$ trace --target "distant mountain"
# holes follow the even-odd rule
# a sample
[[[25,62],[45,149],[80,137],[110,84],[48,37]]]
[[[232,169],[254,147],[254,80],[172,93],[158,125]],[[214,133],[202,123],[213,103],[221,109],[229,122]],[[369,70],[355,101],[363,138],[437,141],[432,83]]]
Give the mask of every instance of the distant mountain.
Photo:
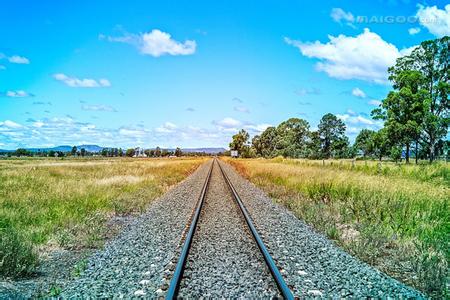
[[[211,147],[213,148],[181,148],[182,152],[199,153],[216,154],[227,150],[224,148],[217,148]],[[48,152],[52,150],[55,151],[70,152],[73,146],[67,145],[60,145],[60,146],[45,148],[27,148],[25,149],[31,152]],[[86,151],[94,153],[97,152],[101,152],[105,148],[111,148],[109,147],[103,147],[96,145],[80,145],[76,147],[79,151],[82,148],[86,149]],[[13,152],[16,150],[6,150],[0,149],[0,152],[6,153],[9,152]],[[175,151],[175,149],[166,149],[170,151]],[[127,148],[122,148],[125,149]]]

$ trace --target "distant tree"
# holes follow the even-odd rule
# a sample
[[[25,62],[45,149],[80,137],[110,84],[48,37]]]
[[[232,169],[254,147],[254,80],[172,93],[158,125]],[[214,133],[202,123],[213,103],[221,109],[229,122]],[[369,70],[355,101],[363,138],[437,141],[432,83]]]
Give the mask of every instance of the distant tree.
[[[175,156],[179,157],[182,156],[182,151],[178,146],[175,151]]]
[[[107,148],[103,148],[101,152],[101,155],[105,157],[108,156],[108,149]]]
[[[375,131],[368,129],[362,129],[357,136],[355,140],[355,144],[354,145],[356,150],[362,151],[364,157],[372,155],[374,151],[374,137],[376,133]]]
[[[241,129],[237,134],[233,135],[232,140],[232,141],[229,145],[230,149],[233,150],[237,150],[241,156],[246,155],[248,154],[249,150],[249,134],[243,129]]]
[[[55,157],[56,152],[54,150],[50,150],[48,153],[48,157]]]
[[[112,156],[117,157],[119,154],[119,149],[118,148],[114,148],[114,152],[113,150],[114,155]]]
[[[126,156],[129,157],[133,157],[135,153],[135,149],[134,148],[130,148],[126,150]]]
[[[80,153],[83,158],[86,154],[86,149],[85,148],[81,148]]]
[[[122,157],[124,153],[123,154],[123,150],[124,149],[120,148],[118,150],[118,156],[121,157]]]
[[[15,151],[15,155],[20,157],[21,156],[31,156],[31,152],[30,152],[27,150],[23,148],[19,148]]]
[[[256,156],[262,156],[262,145],[260,139],[260,135],[255,135],[252,139],[251,145],[254,150]]]
[[[161,151],[161,155],[162,157],[166,157],[166,156],[170,155],[169,151],[166,149],[162,149]]]
[[[160,147],[158,147],[160,146],[156,147],[155,151],[155,155],[156,157],[160,157],[162,153]]]
[[[74,156],[77,154],[77,147],[75,146],[73,146],[71,150],[71,155]]]
[[[318,126],[318,132],[320,137],[321,143],[321,148],[322,156],[326,158],[330,158],[334,152],[331,151],[340,152],[344,149],[337,148],[346,146],[345,139],[345,131],[346,127],[344,122],[336,117],[334,114],[328,113],[323,116]]]
[[[155,155],[155,150],[151,149],[149,151],[149,155],[150,157],[154,157]]]

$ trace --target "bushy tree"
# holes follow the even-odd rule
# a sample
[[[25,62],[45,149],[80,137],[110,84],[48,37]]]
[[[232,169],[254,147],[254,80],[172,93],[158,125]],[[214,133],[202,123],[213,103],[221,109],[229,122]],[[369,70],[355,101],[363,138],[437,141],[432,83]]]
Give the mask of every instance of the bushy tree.
[[[334,115],[330,113],[323,115],[318,126],[318,132],[320,137],[321,143],[321,150],[323,158],[330,158],[335,153],[341,153],[345,151],[344,147],[348,147],[348,141],[345,135],[346,128],[345,123]]]
[[[275,147],[277,152],[277,155],[281,155],[287,157],[305,157],[307,153],[307,145],[309,130],[309,123],[303,119],[295,118],[291,118],[286,121],[282,122],[276,129]]]
[[[135,153],[135,149],[131,148],[130,148],[126,150],[126,154],[124,154],[128,157],[133,157]]]
[[[250,153],[249,152],[250,145],[249,147],[249,140],[250,136],[249,136],[248,132],[243,129],[241,129],[237,134],[233,135],[232,140],[232,141],[229,145],[230,149],[233,150],[237,150],[239,154],[243,157],[247,157]]]
[[[355,149],[362,152],[364,157],[374,154],[374,137],[376,133],[375,131],[368,129],[362,129],[357,136],[355,140]]]
[[[75,146],[73,146],[71,150],[71,155],[74,156],[77,154],[77,147]]]
[[[174,156],[181,157],[182,155],[182,150],[178,147],[177,147],[174,154],[176,155]]]

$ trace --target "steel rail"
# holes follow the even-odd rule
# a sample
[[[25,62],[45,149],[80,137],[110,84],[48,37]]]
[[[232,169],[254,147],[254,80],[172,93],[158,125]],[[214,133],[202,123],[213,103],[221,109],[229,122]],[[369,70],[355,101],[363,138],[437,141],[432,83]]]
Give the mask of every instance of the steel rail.
[[[274,279],[276,283],[284,298],[290,300],[294,299],[293,295],[291,291],[284,280],[273,259],[264,244],[254,225],[248,212],[238,194],[230,180],[224,171],[220,163],[218,162],[219,167],[229,187],[232,192],[234,198],[241,210],[243,214],[247,224],[254,238]]]
[[[209,184],[212,171],[216,159],[214,158],[212,162],[206,179],[203,186],[191,224],[183,246],[172,278],[169,287],[168,291],[165,298],[168,299],[176,299],[179,290],[181,279],[182,279],[186,263],[187,256],[188,256],[192,241],[194,235],[206,194],[207,190]]]

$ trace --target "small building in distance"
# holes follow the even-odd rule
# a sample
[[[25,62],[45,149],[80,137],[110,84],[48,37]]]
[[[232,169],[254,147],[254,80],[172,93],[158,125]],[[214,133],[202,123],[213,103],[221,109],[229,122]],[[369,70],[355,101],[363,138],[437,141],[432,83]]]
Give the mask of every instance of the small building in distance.
[[[231,150],[230,153],[231,157],[236,158],[239,156],[238,151],[236,150]]]

